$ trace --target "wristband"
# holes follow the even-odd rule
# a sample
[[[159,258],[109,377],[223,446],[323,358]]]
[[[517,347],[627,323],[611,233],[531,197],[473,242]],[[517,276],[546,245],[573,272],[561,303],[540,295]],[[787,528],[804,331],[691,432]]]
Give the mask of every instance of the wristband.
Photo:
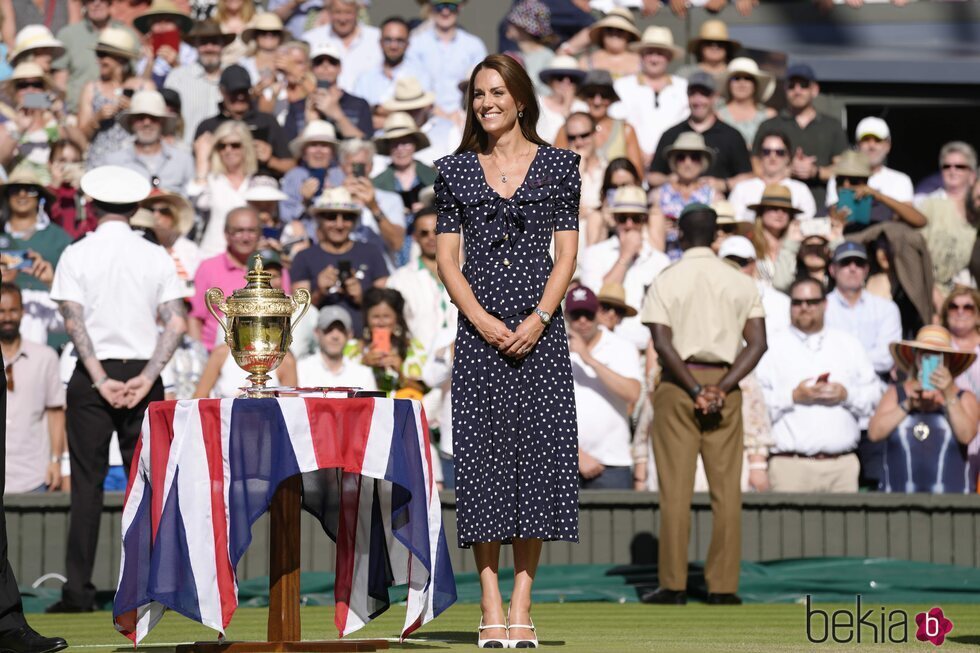
[[[693,388],[688,391],[692,399],[696,399],[701,392],[702,392],[703,388],[700,384],[696,384]]]
[[[768,463],[759,461],[761,462],[750,462],[748,465],[748,469],[751,471],[755,471],[757,470],[762,471],[766,471],[768,468]]]

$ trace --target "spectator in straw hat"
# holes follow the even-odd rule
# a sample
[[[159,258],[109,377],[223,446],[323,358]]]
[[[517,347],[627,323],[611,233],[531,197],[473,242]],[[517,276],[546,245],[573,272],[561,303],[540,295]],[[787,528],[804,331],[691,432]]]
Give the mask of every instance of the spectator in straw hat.
[[[737,57],[729,63],[726,72],[721,81],[721,90],[725,102],[718,107],[717,114],[723,121],[738,130],[744,136],[747,147],[751,147],[754,141],[756,132],[761,123],[776,115],[775,109],[764,106],[775,90],[775,81],[772,75],[761,71],[754,60],[746,57]]]
[[[7,105],[3,109],[7,116],[13,116],[1,126],[6,136],[0,146],[0,162],[8,171],[19,165],[29,165],[47,182],[50,178],[47,166],[51,144],[59,138],[64,120],[63,103],[56,95],[49,75],[45,74],[43,68],[33,61],[22,61],[14,70],[10,79],[2,83],[3,95]],[[30,94],[44,94],[46,107],[31,107],[24,104]],[[35,95],[33,99],[40,99]]]
[[[133,20],[134,27],[145,36],[149,36],[153,43],[168,37],[177,43],[176,48],[168,42],[153,47],[152,59],[144,58],[137,66],[137,71],[142,75],[147,65],[151,67],[152,80],[160,87],[170,72],[177,67],[189,65],[197,60],[197,51],[180,37],[190,32],[194,21],[171,0],[153,0],[150,6]]]
[[[615,81],[615,89],[621,100],[620,104],[611,108],[611,116],[626,119],[636,131],[645,162],[649,162],[663,133],[669,126],[676,124],[688,117],[687,80],[667,73],[667,68],[674,59],[682,55],[683,51],[674,44],[672,33],[668,28],[656,25],[647,27],[639,41],[630,44],[630,49],[640,55],[640,73],[623,77]]]
[[[549,143],[554,143],[558,133],[572,111],[572,106],[576,99],[577,86],[585,76],[585,71],[581,70],[574,58],[566,55],[558,55],[553,57],[544,69],[539,72],[539,79],[548,87],[549,93],[538,97],[540,115],[537,125],[538,135]]]
[[[435,160],[452,152],[458,144],[458,138],[453,139],[451,135],[454,129],[453,121],[435,114],[435,94],[425,91],[419,81],[412,77],[403,77],[396,82],[393,97],[382,103],[381,108],[385,115],[398,111],[405,112],[412,116],[420,130],[429,140],[430,146],[416,153],[416,159],[427,165],[432,166]]]
[[[792,195],[786,187],[777,184],[767,186],[759,202],[747,207],[756,213],[751,238],[756,250],[758,261],[758,278],[769,285],[773,285],[777,270],[777,264],[784,241],[789,232],[791,221],[801,212],[792,205]]]
[[[625,297],[625,290],[620,283],[604,283],[597,296],[599,303],[597,318],[598,322],[608,330],[615,332],[625,317],[635,317],[638,313],[637,309],[627,303]]]
[[[223,33],[217,23],[211,20],[197,22],[184,39],[197,51],[197,61],[174,69],[167,76],[164,87],[180,94],[184,133],[183,140],[188,147],[192,146],[198,126],[205,118],[214,115],[221,100],[221,94],[219,89],[222,49],[234,39],[234,35]]]
[[[517,51],[511,51],[515,57],[519,57],[535,86],[535,92],[539,95],[545,95],[548,91],[547,85],[539,79],[539,73],[548,65],[554,54],[549,44],[555,39],[550,22],[551,12],[548,6],[539,0],[521,0],[514,4],[505,19],[507,23],[506,37],[516,43]]]
[[[404,77],[414,77],[426,91],[432,91],[433,83],[428,72],[405,58],[409,42],[410,27],[403,18],[395,16],[387,19],[380,25],[383,60],[377,67],[366,71],[358,77],[354,87],[353,94],[366,100],[375,113],[374,128],[379,129],[383,126],[384,113],[379,111],[381,103],[391,98],[395,90],[396,81]]]
[[[725,75],[728,63],[734,59],[735,55],[741,47],[741,43],[729,36],[728,27],[723,21],[716,19],[710,19],[701,24],[697,37],[690,40],[687,47],[688,52],[695,56],[697,63],[680,68],[676,74],[689,78],[696,72],[700,71],[708,74],[717,79],[721,79]]]
[[[740,221],[736,217],[734,208],[728,200],[720,199],[711,204],[711,208],[716,212],[717,218],[716,224],[718,229],[716,238],[711,248],[717,252],[725,240],[730,237],[736,235],[744,236],[752,232],[753,223]]]
[[[401,196],[406,212],[415,214],[423,207],[418,197],[422,188],[433,185],[437,177],[436,170],[414,159],[416,152],[429,146],[429,140],[419,129],[409,114],[402,112],[394,112],[385,119],[383,134],[374,139],[378,154],[390,157],[391,165],[372,179],[375,188],[397,193]]]
[[[126,167],[142,175],[155,187],[182,189],[195,178],[194,159],[188,151],[165,143],[161,138],[167,126],[172,127],[176,119],[167,109],[162,95],[156,90],[143,90],[134,94],[129,108],[119,116],[119,122],[125,130],[135,136],[132,144],[108,155],[106,159],[108,164]]]
[[[66,100],[69,111],[79,110],[79,101],[82,91],[86,84],[99,78],[99,64],[93,50],[96,46],[104,29],[108,27],[124,29],[135,39],[136,35],[128,26],[112,18],[110,11],[111,4],[105,0],[83,0],[82,4],[84,16],[82,20],[67,25],[56,32],[57,38],[64,46],[66,52],[52,64],[56,83],[60,88],[66,89]]]
[[[193,295],[194,285],[194,277],[201,260],[201,255],[199,246],[187,237],[195,222],[194,212],[190,202],[180,194],[154,187],[146,199],[140,202],[140,208],[130,221],[131,226],[142,226],[152,230],[158,243],[169,253],[174,263],[179,278],[187,287],[188,297]]]
[[[459,16],[462,4],[461,0],[429,0],[428,4],[432,7],[432,29],[413,34],[406,57],[432,74],[438,111],[450,116],[460,106],[461,92],[456,83],[487,56],[486,46],[480,38],[458,27]]]
[[[341,57],[336,46],[329,44],[322,44],[313,49],[310,55],[312,71],[318,83],[317,88],[312,95],[312,105],[318,119],[326,120],[332,123],[340,138],[365,138],[374,133],[371,108],[367,101],[342,89],[337,82],[342,69]]]
[[[300,136],[290,142],[289,149],[299,163],[282,178],[282,191],[289,197],[281,206],[283,220],[287,222],[303,217],[315,198],[326,188],[339,186],[345,177],[339,166],[339,158],[337,152],[338,143],[333,125],[327,121],[315,120],[308,123]]]
[[[49,75],[52,71],[53,61],[63,56],[66,51],[63,44],[55,38],[48,27],[44,25],[28,25],[21,29],[15,37],[13,50],[9,53],[9,61],[11,65],[15,66],[23,60],[31,60],[38,64]]]
[[[278,15],[272,12],[260,12],[255,14],[241,34],[241,39],[245,44],[254,45],[254,52],[249,56],[242,58],[239,63],[249,72],[253,85],[258,85],[263,79],[271,80],[277,77],[275,64],[276,52],[287,37],[282,20]]]
[[[591,25],[588,31],[589,41],[593,47],[593,51],[580,57],[581,68],[589,71],[606,70],[615,79],[637,74],[640,70],[640,57],[636,52],[629,49],[630,44],[640,41],[641,34],[635,23],[632,12],[628,9],[618,7],[612,9],[602,18]]]
[[[979,410],[975,395],[957,387],[953,380],[970,367],[977,355],[971,352],[960,352],[953,348],[950,333],[940,325],[928,325],[919,330],[915,340],[894,342],[890,346],[890,351],[904,378],[887,389],[868,427],[869,440],[885,442],[885,466],[879,489],[886,492],[976,493],[975,480],[971,483],[967,460],[967,445],[976,437]]]
[[[846,212],[850,209],[839,206],[838,189],[847,189],[852,192],[854,201],[860,201],[867,197],[871,197],[870,224],[886,222],[898,219],[913,227],[919,228],[927,226],[928,219],[915,206],[911,200],[911,183],[905,190],[899,191],[899,197],[908,197],[908,200],[901,200],[885,191],[872,187],[869,182],[873,172],[870,158],[865,150],[860,151],[846,150],[833,165],[834,176],[828,183],[827,202],[831,214],[848,222],[845,226],[845,233],[857,232],[868,226],[868,222],[858,223]]]
[[[384,60],[380,43],[380,32],[378,28],[364,23],[358,16],[361,3],[357,0],[325,0],[324,4],[330,15],[330,21],[302,33],[302,40],[310,44],[313,49],[329,44],[336,47],[345,68],[337,82],[345,90],[352,93],[357,79],[361,74],[378,66]]]
[[[586,248],[581,257],[581,282],[589,288],[602,288],[603,284],[618,283],[624,287],[626,300],[631,306],[639,306],[645,289],[656,276],[669,264],[669,260],[663,252],[654,248],[645,234],[648,228],[649,212],[646,193],[638,186],[627,185],[616,189],[609,209],[616,223],[616,234],[608,239]],[[644,349],[649,339],[649,334],[636,318],[625,318],[620,335],[627,338],[639,349]]]

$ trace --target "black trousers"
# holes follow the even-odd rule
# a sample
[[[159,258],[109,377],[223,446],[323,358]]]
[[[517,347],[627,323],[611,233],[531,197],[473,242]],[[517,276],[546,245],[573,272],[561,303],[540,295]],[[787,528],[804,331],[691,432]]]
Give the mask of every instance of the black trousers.
[[[7,535],[5,523],[5,515],[2,496],[5,489],[6,392],[7,386],[6,374],[0,374],[0,632],[19,628],[25,624],[21,599],[16,580],[12,569],[7,558]],[[0,354],[0,367],[3,363],[2,352]]]
[[[150,402],[164,399],[163,383],[157,379],[147,396],[133,409],[113,409],[92,386],[93,381],[84,366],[79,362],[67,386],[67,436],[71,467],[71,498],[66,569],[67,581],[63,588],[63,600],[73,606],[88,607],[94,604],[96,589],[91,580],[94,565],[104,498],[103,484],[108,472],[109,447],[113,430],[117,435],[125,469],[129,472],[135,447],[140,433],[144,414]],[[109,378],[124,381],[134,378],[144,369],[146,361],[105,360],[101,363]]]

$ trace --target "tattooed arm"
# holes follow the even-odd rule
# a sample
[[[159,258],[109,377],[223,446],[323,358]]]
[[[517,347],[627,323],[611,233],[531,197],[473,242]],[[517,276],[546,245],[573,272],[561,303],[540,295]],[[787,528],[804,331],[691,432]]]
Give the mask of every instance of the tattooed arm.
[[[84,324],[84,309],[82,305],[76,302],[68,301],[59,301],[59,310],[64,319],[66,331],[74,344],[79,361],[83,364],[99,394],[114,408],[122,408],[125,404],[126,387],[123,382],[108,377],[94,350],[94,346]]]
[[[159,337],[153,354],[141,373],[126,382],[126,406],[131,408],[140,403],[150,390],[166,364],[170,359],[178,346],[182,336],[187,331],[187,323],[184,304],[182,299],[175,299],[160,304],[158,308],[158,319],[164,326],[164,331]]]

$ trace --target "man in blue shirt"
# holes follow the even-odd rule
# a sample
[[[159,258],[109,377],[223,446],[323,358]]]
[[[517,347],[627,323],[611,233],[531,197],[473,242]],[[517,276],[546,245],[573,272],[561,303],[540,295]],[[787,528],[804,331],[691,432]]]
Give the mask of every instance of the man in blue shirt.
[[[407,60],[428,71],[434,81],[437,111],[449,115],[458,110],[463,95],[457,84],[469,75],[471,69],[487,56],[487,49],[482,40],[458,27],[461,0],[430,0],[433,29],[419,32],[412,38],[406,56]]]
[[[340,139],[357,138],[370,138],[374,131],[372,123],[370,104],[362,98],[346,92],[336,83],[342,71],[342,61],[339,50],[331,44],[321,44],[314,48],[310,56],[312,71],[317,80],[317,87],[312,96],[313,107],[322,119],[332,123]]]

